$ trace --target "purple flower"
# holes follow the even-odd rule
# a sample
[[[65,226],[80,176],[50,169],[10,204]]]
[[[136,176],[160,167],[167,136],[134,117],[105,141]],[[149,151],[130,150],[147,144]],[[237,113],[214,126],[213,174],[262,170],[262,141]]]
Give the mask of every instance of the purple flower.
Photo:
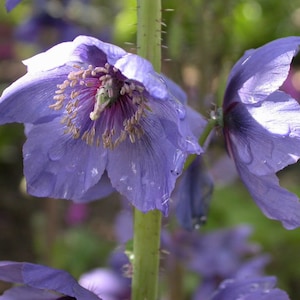
[[[247,51],[243,57],[235,64],[229,76],[223,104],[224,130],[228,152],[234,160],[240,176],[256,203],[267,217],[281,221],[284,227],[291,229],[300,226],[300,205],[299,200],[295,195],[280,187],[276,172],[291,164],[295,163],[300,157],[300,107],[297,101],[280,89],[288,75],[293,57],[297,54],[300,44],[300,37],[289,37],[273,41],[255,50]]]
[[[76,37],[76,36],[85,32],[85,30],[79,27],[67,20],[60,18],[54,17],[46,11],[39,11],[31,16],[23,22],[16,28],[15,35],[17,39],[21,41],[38,45],[39,49],[43,50],[47,49],[55,43],[67,41]]]
[[[256,278],[229,279],[227,279],[221,283],[217,291],[213,295],[210,299],[213,300],[229,300],[233,299],[250,300],[289,300],[289,296],[283,291],[275,287],[276,281],[276,277],[260,277]]]
[[[198,155],[183,174],[178,185],[175,190],[173,198],[177,199],[178,203],[176,207],[176,214],[180,224],[184,229],[191,230],[198,228],[206,222],[209,205],[213,191],[213,183],[212,179],[205,169],[204,163],[201,157]]]
[[[101,198],[103,185],[100,178],[107,172],[111,185],[134,205],[143,212],[157,208],[166,214],[168,210],[168,202],[178,176],[181,172],[187,155],[191,153],[201,154],[202,150],[196,141],[204,123],[200,115],[186,106],[185,95],[176,84],[155,72],[148,61],[136,55],[128,53],[116,46],[102,42],[92,37],[79,36],[72,42],[62,43],[25,61],[28,68],[28,73],[7,88],[0,99],[0,123],[19,122],[26,124],[27,140],[23,148],[25,174],[28,192],[34,196],[71,199],[80,203]]]
[[[68,299],[87,300],[102,300],[96,294],[84,288],[68,273],[64,271],[51,268],[37,264],[5,261],[0,261],[0,280],[13,283],[21,284],[23,285],[14,287],[6,291],[0,298],[2,300],[43,300],[41,299],[50,300]],[[104,277],[102,284],[104,284]]]
[[[16,7],[21,1],[22,0],[6,0],[5,6],[7,11],[9,12],[10,11]]]
[[[91,291],[100,297],[103,297],[104,300],[125,300],[130,299],[131,286],[131,282],[114,271],[109,269],[98,268],[82,275],[79,279],[80,285]]]

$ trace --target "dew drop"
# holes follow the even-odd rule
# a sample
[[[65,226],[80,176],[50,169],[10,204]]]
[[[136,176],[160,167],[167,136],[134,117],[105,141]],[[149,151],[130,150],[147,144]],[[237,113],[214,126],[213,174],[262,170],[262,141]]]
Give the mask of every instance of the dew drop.
[[[184,119],[186,115],[186,110],[184,106],[185,105],[183,105],[178,101],[174,101],[174,105],[179,118],[182,119]]]
[[[98,173],[99,173],[97,168],[93,168],[91,171],[92,175],[92,177],[94,177],[98,175]]]
[[[176,176],[180,175],[181,172],[183,168],[186,157],[186,156],[181,150],[177,149],[175,155],[174,153],[173,163],[174,167],[171,171],[172,174]]]
[[[128,176],[127,175],[123,175],[122,177],[121,175],[120,181],[123,182],[127,180]]]
[[[180,119],[184,119],[186,114],[186,112],[184,108],[177,108],[176,110]]]
[[[57,144],[56,145],[50,148],[48,153],[49,159],[53,161],[57,161],[61,159],[65,154],[65,147]]]

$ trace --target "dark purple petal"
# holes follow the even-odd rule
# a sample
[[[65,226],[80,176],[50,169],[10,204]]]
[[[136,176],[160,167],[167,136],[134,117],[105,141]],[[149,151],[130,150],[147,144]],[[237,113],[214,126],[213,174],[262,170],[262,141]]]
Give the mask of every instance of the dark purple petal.
[[[299,50],[300,41],[300,37],[288,37],[273,41],[259,48],[249,52],[246,52],[245,56],[241,58],[233,68],[228,80],[223,107],[225,112],[230,104],[236,101],[240,101],[245,104],[250,104],[257,103],[264,100],[269,94],[277,90],[283,83],[287,77],[289,72],[291,62],[293,58]]]
[[[27,67],[29,72],[43,72],[67,65],[71,66],[75,64],[81,64],[97,66],[103,66],[107,62],[112,65],[113,65],[122,57],[127,54],[124,50],[114,45],[100,41],[95,38],[87,36],[79,36],[71,42],[65,42],[57,45],[44,52],[23,61],[23,62]]]
[[[289,300],[288,295],[283,291],[279,289],[274,287],[276,283],[276,277],[262,277],[260,278],[255,278],[239,280],[240,279],[230,279],[226,280],[220,284],[219,288],[214,294],[211,298],[211,300],[231,300],[235,299],[252,300]]]
[[[100,198],[107,195],[111,190],[109,182],[97,185],[105,169],[106,161],[106,151],[98,147],[92,147],[88,145],[80,139],[73,139],[71,136],[64,134],[64,128],[60,123],[60,119],[58,118],[49,123],[36,125],[31,128],[28,133],[28,137],[23,149],[24,161],[24,171],[27,181],[27,189],[30,194],[41,197],[48,197],[70,199],[83,202]],[[108,189],[101,189],[108,185]]]
[[[2,262],[0,265],[0,279],[5,281],[24,284],[32,288],[35,288],[41,290],[43,289],[60,293],[64,295],[74,297],[78,300],[100,300],[96,295],[79,285],[75,279],[68,273],[64,271],[53,269],[45,266],[34,264],[29,263],[7,262]]]
[[[176,214],[180,224],[182,227],[188,230],[192,230],[199,227],[201,225],[206,222],[209,207],[209,203],[212,195],[213,189],[213,183],[212,179],[209,175],[205,169],[204,163],[200,156],[198,156],[183,174],[179,184],[175,191],[174,198],[178,203],[176,207]]]
[[[5,6],[7,11],[9,12],[17,6],[21,1],[22,0],[6,0]]]

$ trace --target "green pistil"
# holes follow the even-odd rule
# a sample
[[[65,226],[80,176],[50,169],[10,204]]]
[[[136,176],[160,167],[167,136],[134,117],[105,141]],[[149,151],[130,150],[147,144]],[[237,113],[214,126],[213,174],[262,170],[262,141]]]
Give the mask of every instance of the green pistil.
[[[109,78],[104,84],[104,85],[99,88],[95,97],[96,99],[94,107],[94,109],[90,114],[90,119],[93,121],[97,120],[100,116],[101,112],[103,112],[104,111],[106,107],[111,105],[117,101],[120,95],[120,89],[116,88],[116,83],[115,85],[112,78]]]

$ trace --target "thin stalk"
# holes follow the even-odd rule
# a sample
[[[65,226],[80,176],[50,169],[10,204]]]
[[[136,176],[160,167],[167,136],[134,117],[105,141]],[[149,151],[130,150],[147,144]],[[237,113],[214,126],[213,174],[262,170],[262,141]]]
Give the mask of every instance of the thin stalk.
[[[158,284],[159,270],[160,248],[161,212],[157,210],[151,211],[147,213],[143,213],[134,208],[134,228],[133,251],[133,266],[132,289],[132,300],[158,300]],[[151,62],[154,68],[157,72],[161,72],[161,0],[137,0],[137,53]]]

